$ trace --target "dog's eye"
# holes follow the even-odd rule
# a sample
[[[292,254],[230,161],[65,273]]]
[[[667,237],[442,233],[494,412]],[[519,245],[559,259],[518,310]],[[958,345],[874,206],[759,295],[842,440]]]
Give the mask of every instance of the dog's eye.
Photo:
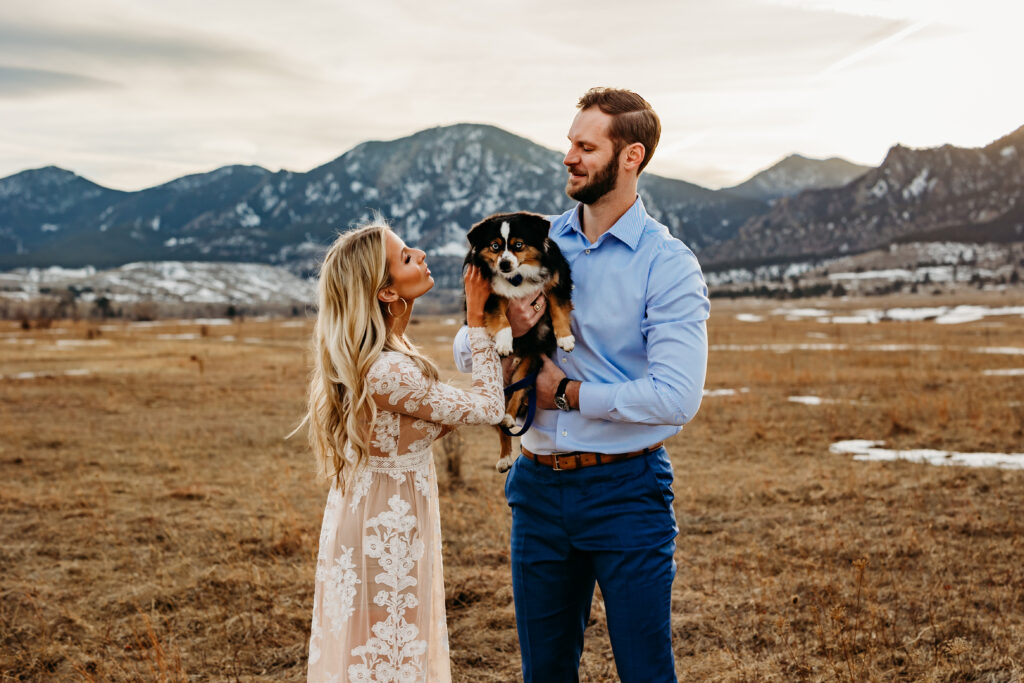
[[[524,244],[522,241],[518,240],[514,242],[513,241],[512,248],[515,250],[520,250],[523,248]]]
[[[501,243],[498,241],[493,241],[490,245],[490,249],[494,252],[499,252],[501,249]]]

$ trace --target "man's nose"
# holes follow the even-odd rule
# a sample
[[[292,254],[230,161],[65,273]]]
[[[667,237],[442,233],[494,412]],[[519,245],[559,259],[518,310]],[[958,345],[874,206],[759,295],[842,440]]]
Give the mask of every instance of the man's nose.
[[[570,167],[578,163],[578,156],[571,150],[563,157],[563,165]]]

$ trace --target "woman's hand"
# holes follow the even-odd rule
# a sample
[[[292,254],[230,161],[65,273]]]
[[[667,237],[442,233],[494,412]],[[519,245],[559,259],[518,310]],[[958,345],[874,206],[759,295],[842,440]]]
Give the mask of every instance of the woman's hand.
[[[486,302],[491,293],[490,283],[482,274],[478,267],[471,265],[466,268],[464,275],[464,283],[466,295],[467,323],[471,327],[482,327],[484,323],[483,313]]]

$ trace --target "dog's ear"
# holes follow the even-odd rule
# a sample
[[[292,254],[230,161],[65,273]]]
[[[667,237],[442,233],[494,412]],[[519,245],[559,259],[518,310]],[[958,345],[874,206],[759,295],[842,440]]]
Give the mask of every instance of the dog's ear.
[[[474,249],[478,249],[489,240],[494,229],[494,225],[496,216],[491,216],[484,219],[471,227],[466,236],[469,242]]]
[[[544,244],[548,236],[550,228],[550,221],[542,215],[524,212],[519,214],[520,228],[527,237],[532,244]]]

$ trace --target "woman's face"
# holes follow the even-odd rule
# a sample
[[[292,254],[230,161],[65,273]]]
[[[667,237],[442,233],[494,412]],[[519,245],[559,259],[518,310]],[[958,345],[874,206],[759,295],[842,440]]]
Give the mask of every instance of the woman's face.
[[[389,230],[386,234],[386,248],[388,269],[392,282],[390,286],[400,297],[411,303],[415,299],[427,292],[433,287],[434,281],[426,264],[424,251],[407,247],[401,238]]]

